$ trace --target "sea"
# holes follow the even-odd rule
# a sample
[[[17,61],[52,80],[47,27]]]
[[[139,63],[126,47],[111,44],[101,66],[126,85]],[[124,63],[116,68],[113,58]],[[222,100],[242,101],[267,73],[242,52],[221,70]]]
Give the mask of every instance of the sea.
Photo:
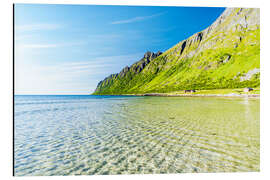
[[[214,97],[161,97],[139,96],[105,96],[83,95],[15,95],[14,110],[14,176],[89,175],[104,174],[147,174],[217,172],[247,172],[260,170],[260,98]]]

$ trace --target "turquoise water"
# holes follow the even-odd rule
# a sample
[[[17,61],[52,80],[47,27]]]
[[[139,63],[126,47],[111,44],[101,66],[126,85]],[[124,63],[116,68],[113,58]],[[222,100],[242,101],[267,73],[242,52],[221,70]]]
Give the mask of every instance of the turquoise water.
[[[15,96],[15,144],[14,148],[15,154],[15,176],[50,175],[80,175],[103,174],[129,174],[204,172],[236,172],[259,171],[260,156],[259,99],[251,98],[180,97],[146,97],[112,96]]]

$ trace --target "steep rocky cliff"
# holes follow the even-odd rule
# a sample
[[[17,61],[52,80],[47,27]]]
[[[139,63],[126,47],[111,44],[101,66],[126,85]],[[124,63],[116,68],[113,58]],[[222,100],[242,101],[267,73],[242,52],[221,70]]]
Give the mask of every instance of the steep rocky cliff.
[[[142,59],[134,64],[130,67],[125,67],[120,73],[111,75],[99,83],[94,94],[125,94],[138,93],[161,92],[167,92],[188,89],[204,89],[227,88],[237,88],[249,86],[257,88],[260,84],[260,24],[259,9],[253,8],[227,8],[217,20],[210,26],[206,29],[193,35],[189,38],[180,42],[162,54],[161,52],[155,53],[147,52]]]

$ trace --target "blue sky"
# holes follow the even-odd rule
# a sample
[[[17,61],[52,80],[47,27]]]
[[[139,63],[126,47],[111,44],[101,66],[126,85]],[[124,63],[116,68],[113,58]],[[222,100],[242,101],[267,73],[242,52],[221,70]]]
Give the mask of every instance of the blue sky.
[[[213,23],[218,16],[224,11],[224,8],[188,7],[178,7],[112,6],[74,5],[47,5],[15,4],[15,94],[88,94],[94,91],[98,82],[110,74],[119,72],[125,65],[130,65],[142,58],[146,51],[165,51],[182,40],[187,38],[193,34],[206,28]]]

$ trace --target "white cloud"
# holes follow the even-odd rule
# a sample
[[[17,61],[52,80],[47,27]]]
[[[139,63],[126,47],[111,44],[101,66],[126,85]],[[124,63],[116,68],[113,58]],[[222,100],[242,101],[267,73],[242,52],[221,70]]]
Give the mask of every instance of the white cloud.
[[[17,35],[16,33],[15,38],[15,40],[18,41],[30,39],[31,39],[35,36],[33,34],[29,35],[31,34],[25,35]]]
[[[41,48],[52,48],[60,46],[57,44],[24,44],[19,47],[24,48],[28,48],[32,49]]]
[[[26,25],[15,25],[15,31],[30,31],[45,30],[53,30],[58,29],[62,27],[62,25],[56,24],[30,24]]]
[[[109,24],[124,24],[136,22],[145,20],[160,16],[164,14],[164,12],[162,13],[155,14],[148,16],[139,16],[124,20],[114,21]]]
[[[68,66],[61,67],[61,65],[43,65],[43,66],[35,64],[27,64],[17,63],[15,67],[15,94],[75,94],[85,94],[90,93],[91,90],[95,88],[97,82],[96,82],[91,79],[92,76],[102,73],[99,68],[95,67],[87,67],[90,69],[84,69],[78,66],[72,67],[73,66],[68,67]]]
[[[121,38],[123,36],[119,34],[96,34],[94,35],[88,35],[88,38],[91,39],[104,40],[108,40],[109,38],[109,40]]]
[[[62,62],[62,63],[55,61],[55,64],[45,65],[41,65],[36,61],[34,60],[30,62],[25,61],[21,55],[15,62],[15,94],[86,94],[91,92],[95,89],[98,82],[103,79],[110,74],[119,72],[128,62],[134,62],[138,60],[138,56],[143,56],[140,52],[139,54],[135,54],[115,56],[109,56],[93,58],[88,60],[81,61],[75,60],[71,62]]]
[[[100,74],[98,73],[104,74],[104,70],[106,69],[108,70],[113,68],[111,67],[117,66],[121,63],[127,65],[127,62],[131,62],[130,61],[134,62],[138,60],[137,57],[143,55],[140,53],[136,54],[126,55],[112,56],[98,57],[91,59],[87,61],[83,61],[79,62],[77,61],[67,63],[57,64],[48,68],[52,69],[54,68],[59,72],[66,72],[70,74],[74,74],[78,73],[78,74],[82,73],[93,74]]]
[[[76,43],[64,43],[62,44],[58,43],[60,44],[55,43],[49,44],[29,44],[19,43],[15,44],[16,46],[17,47],[18,47],[22,49],[36,49],[51,48],[65,47],[70,46],[75,46],[87,44],[84,42],[78,42]]]

